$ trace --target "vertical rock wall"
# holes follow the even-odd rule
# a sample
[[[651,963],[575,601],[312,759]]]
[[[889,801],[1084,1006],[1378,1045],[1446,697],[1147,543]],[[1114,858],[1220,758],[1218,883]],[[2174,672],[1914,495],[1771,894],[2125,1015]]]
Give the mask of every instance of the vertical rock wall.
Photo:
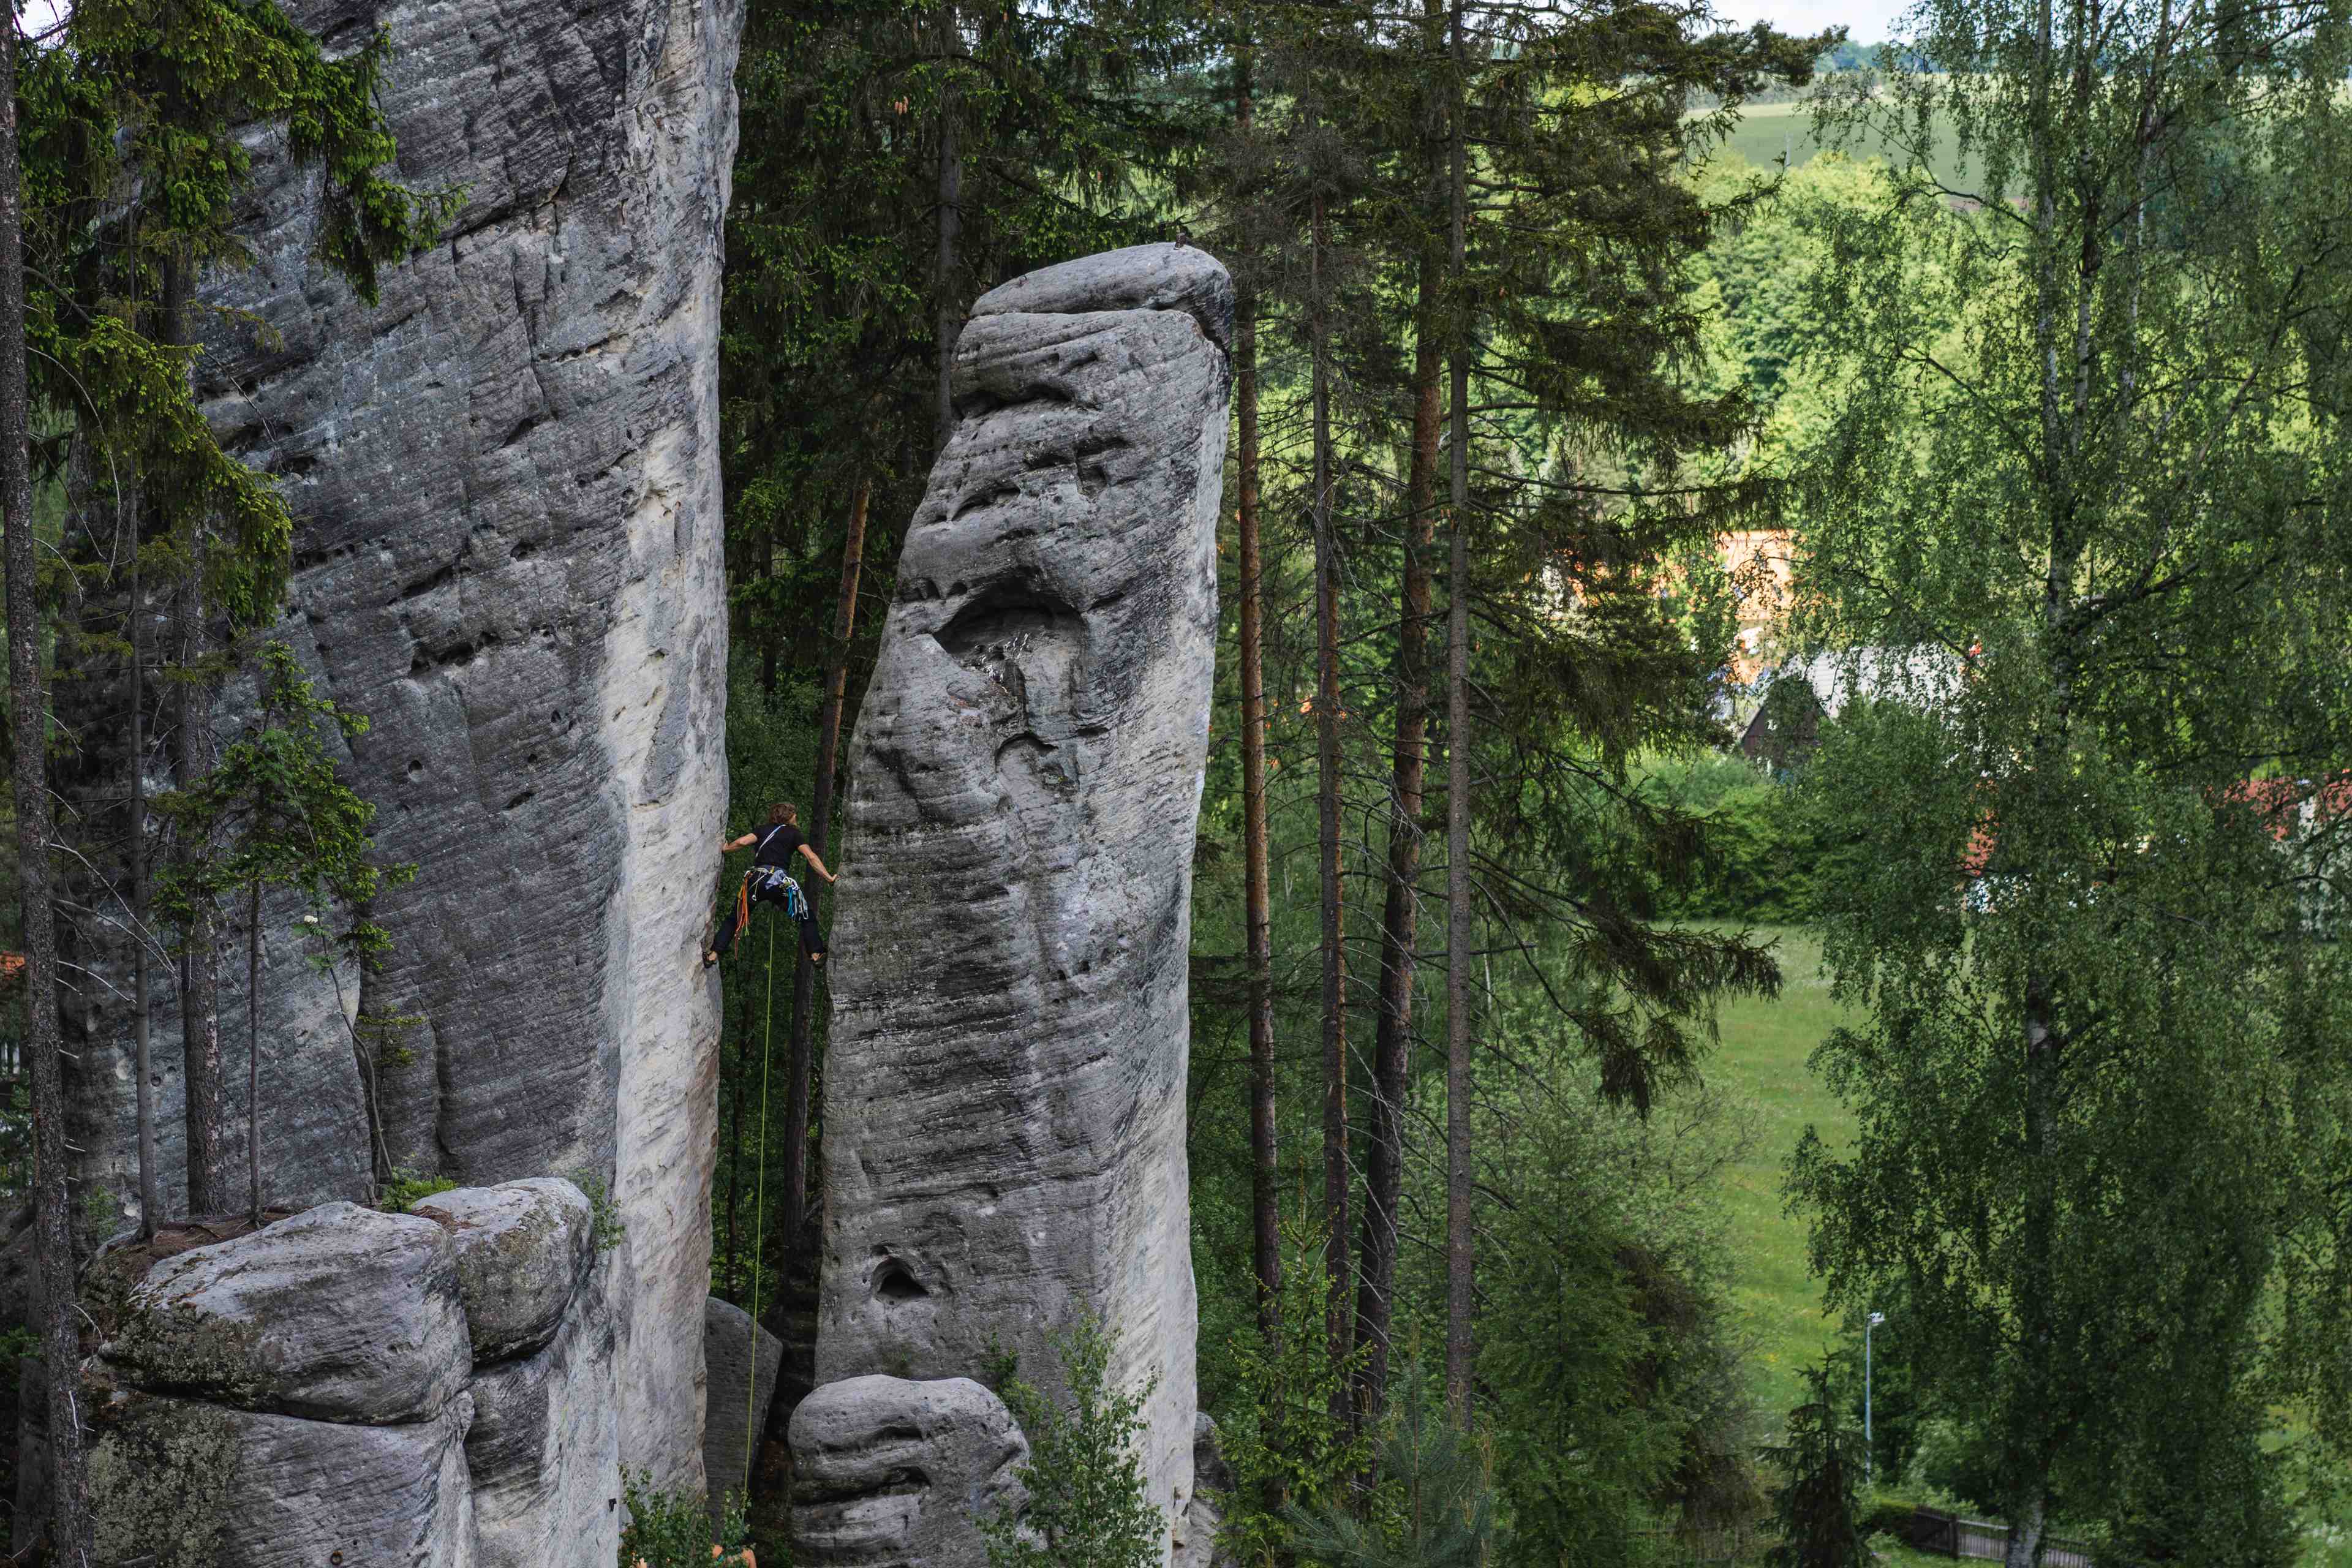
[[[261,148],[262,184],[247,221],[257,268],[208,280],[204,393],[216,428],[280,482],[299,523],[288,637],[323,693],[373,721],[349,757],[352,780],[376,806],[380,851],[420,871],[373,911],[395,944],[384,973],[335,986],[303,964],[285,910],[266,910],[265,1154],[273,1202],[363,1196],[373,1165],[443,1173],[472,1184],[555,1173],[609,1188],[625,1232],[614,1273],[624,1458],[668,1484],[698,1485],[717,1008],[697,961],[726,796],[721,727],[726,653],[716,408],[719,240],[736,133],[731,77],[742,0],[291,0],[289,10],[337,50],[386,28],[393,51],[381,93],[410,184],[464,194],[455,224],[431,254],[383,272],[382,304],[367,309],[309,259],[318,183]],[[91,985],[75,1016],[84,1179],[132,1194],[129,1022],[120,996]],[[180,1165],[180,1045],[168,1010],[156,1047],[167,1172]],[[241,963],[224,997],[226,1067],[241,1089],[245,1061]],[[358,1011],[414,1020],[381,1049],[344,1027]],[[79,955],[97,972],[128,972],[100,931]]]
[[[1195,1394],[1184,1124],[1191,866],[1209,718],[1215,620],[1214,542],[1226,426],[1231,282],[1213,257],[1187,247],[1153,245],[1031,273],[983,297],[961,341],[954,380],[961,425],[939,459],[906,543],[877,669],[859,719],[834,960],[835,1005],[825,1084],[827,1247],[817,1353],[820,1384],[873,1373],[940,1380],[982,1373],[1000,1343],[1035,1378],[1054,1370],[1047,1334],[1082,1312],[1101,1316],[1119,1335],[1119,1382],[1152,1379],[1146,1458],[1155,1504],[1174,1514],[1190,1500]]]

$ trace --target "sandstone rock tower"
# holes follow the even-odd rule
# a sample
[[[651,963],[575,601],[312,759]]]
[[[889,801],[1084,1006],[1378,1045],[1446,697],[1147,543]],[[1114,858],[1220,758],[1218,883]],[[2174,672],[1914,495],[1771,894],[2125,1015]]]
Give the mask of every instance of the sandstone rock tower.
[[[431,254],[383,271],[382,305],[368,309],[309,260],[318,184],[268,154],[248,231],[259,265],[208,280],[204,395],[217,429],[280,482],[298,523],[292,603],[280,628],[322,692],[373,721],[349,758],[352,781],[375,805],[381,854],[421,869],[373,910],[395,943],[385,973],[334,988],[286,939],[293,911],[268,909],[263,1150],[273,1202],[364,1198],[372,1166],[440,1173],[476,1186],[552,1173],[608,1188],[625,1234],[613,1261],[621,1458],[668,1485],[699,1486],[717,994],[697,964],[727,795],[721,731],[726,658],[716,385],[720,235],[735,142],[733,72],[742,0],[292,0],[288,9],[334,52],[385,28],[391,47],[381,94],[410,184],[462,194],[462,209]],[[85,1183],[132,1193],[128,1020],[99,986],[72,1018]],[[179,1020],[163,1017],[156,1044],[165,1171],[180,1168]],[[243,1004],[240,964],[225,974],[224,1036],[242,1107]],[[351,1011],[416,1019],[382,1051],[353,1041]],[[78,954],[101,969],[122,954]]]
[[[879,658],[856,734],[826,1085],[826,1248],[817,1353],[820,1384],[878,1373],[941,1381],[980,1374],[1000,1343],[1035,1378],[1053,1371],[1047,1333],[1084,1310],[1119,1333],[1122,1384],[1152,1378],[1146,1458],[1155,1504],[1181,1515],[1192,1492],[1195,1302],[1190,1259],[1184,1134],[1190,870],[1208,731],[1215,627],[1215,536],[1226,428],[1231,286],[1223,266],[1200,250],[1165,244],[1113,252],[1034,272],[982,297],[960,342],[953,383],[960,420],[908,531]],[[835,1411],[826,1442],[835,1469],[845,1443]]]

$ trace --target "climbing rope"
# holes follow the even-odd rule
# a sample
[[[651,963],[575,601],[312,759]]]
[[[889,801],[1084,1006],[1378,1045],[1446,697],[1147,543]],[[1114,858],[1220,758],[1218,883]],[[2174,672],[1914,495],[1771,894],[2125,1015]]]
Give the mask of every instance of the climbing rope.
[[[755,1194],[755,1243],[753,1255],[746,1403],[746,1427],[743,1482],[747,1495],[751,1487],[755,1440],[754,1420],[757,1405],[759,1310],[765,1212],[764,1184],[768,1162],[768,1124],[769,1082],[772,1056],[775,921],[768,921],[768,931],[759,1132],[760,1164]]]

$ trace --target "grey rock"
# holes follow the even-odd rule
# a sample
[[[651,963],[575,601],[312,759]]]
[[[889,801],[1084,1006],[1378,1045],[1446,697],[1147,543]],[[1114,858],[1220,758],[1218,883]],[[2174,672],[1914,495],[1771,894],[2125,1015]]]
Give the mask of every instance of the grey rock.
[[[1212,342],[1230,352],[1234,297],[1227,269],[1208,252],[1178,243],[1129,247],[1081,258],[1027,273],[987,292],[972,306],[973,318],[1007,314],[1068,314],[1111,310],[1147,310],[1177,311],[1193,316]]]
[[[1027,1441],[1000,1399],[979,1383],[961,1378],[922,1382],[871,1374],[824,1384],[800,1404],[789,1426],[797,1473],[792,1519],[794,1563],[837,1568],[984,1568],[988,1553],[975,1523],[1026,1500],[1014,1473],[1028,1458]]]
[[[1115,1326],[1120,1384],[1150,1383],[1142,1453],[1154,1504],[1172,1513],[1192,1491],[1196,1307],[1190,1261],[1184,1116],[1191,868],[1208,726],[1216,613],[1214,539],[1226,426],[1227,362],[1214,328],[1230,315],[1230,287],[1214,260],[1181,247],[1142,247],[1055,268],[992,291],[961,338],[953,382],[960,420],[910,526],[857,735],[833,960],[835,1008],[825,1079],[827,1221],[817,1356],[819,1384],[884,1371],[937,1379],[978,1372],[1002,1346],[1036,1380],[1055,1385],[1049,1331],[1086,1312]]]
[[[715,1516],[730,1494],[746,1486],[747,1434],[765,1431],[782,1352],[782,1342],[734,1305],[711,1296],[706,1302],[704,1321],[708,1396],[704,1444],[704,1462],[711,1508]]]
[[[625,1230],[613,1281],[625,1449],[666,1488],[700,1486],[701,1347],[715,1112],[717,987],[698,967],[727,794],[721,731],[726,652],[716,380],[720,237],[736,132],[731,75],[743,0],[290,0],[293,17],[341,50],[383,27],[390,44],[377,95],[399,140],[403,178],[463,199],[440,243],[382,274],[382,301],[369,307],[310,259],[320,184],[260,132],[245,236],[257,264],[205,280],[200,392],[231,447],[277,479],[298,523],[289,609],[278,626],[322,693],[373,721],[348,752],[349,777],[373,805],[380,856],[420,868],[372,910],[394,944],[381,973],[329,977],[303,963],[288,907],[266,906],[262,1158],[272,1202],[362,1196],[387,1165],[484,1184],[547,1173],[583,1173],[606,1184]],[[72,1016],[79,1177],[121,1198],[133,1192],[127,951],[89,921]],[[154,1045],[165,1173],[181,1168],[182,1047],[168,1010]],[[224,1032],[234,1111],[242,1104],[242,964],[226,965]],[[346,1025],[357,1012],[420,1019],[395,1042],[355,1042]],[[93,846],[121,838],[119,807],[90,819]],[[230,725],[251,696],[230,689],[216,717]]]
[[[614,1331],[598,1271],[591,1275],[553,1340],[535,1353],[481,1372],[469,1388],[477,1412],[466,1446],[474,1494],[474,1535],[478,1568],[600,1568],[617,1560],[619,1539],[619,1429]]]
[[[1204,1411],[1196,1415],[1193,1446],[1195,1493],[1211,1492],[1230,1495],[1236,1486],[1233,1470],[1222,1453],[1220,1436],[1215,1421]]]
[[[1222,1455],[1217,1426],[1206,1411],[1196,1415],[1193,1446],[1194,1490],[1179,1513],[1174,1529],[1171,1562],[1173,1568],[1236,1568],[1237,1560],[1221,1542],[1226,1503],[1235,1485],[1233,1471]]]
[[[334,1202],[235,1239],[178,1254],[158,1263],[131,1294],[121,1323],[101,1352],[127,1383],[148,1391],[192,1395],[228,1405],[329,1422],[388,1424],[435,1417],[463,1388],[472,1373],[466,1320],[459,1298],[456,1250],[447,1234],[429,1221]]]
[[[411,1205],[408,1213],[441,1225],[455,1243],[459,1296],[465,1307],[475,1360],[487,1363],[539,1348],[553,1335],[595,1261],[594,1224],[591,1202],[572,1183],[558,1178],[534,1178],[488,1188],[462,1188],[426,1196]]]
[[[311,1568],[331,1563],[382,1568],[475,1568],[472,1508],[465,1441],[473,1402],[462,1394],[430,1419],[402,1426],[350,1426],[235,1410],[196,1401],[129,1394],[100,1413],[89,1461],[99,1562],[130,1562],[152,1553],[155,1568]]]
[[[1171,1568],[1237,1568],[1238,1559],[1220,1543],[1224,1514],[1218,1502],[1204,1494],[1192,1498],[1180,1513],[1173,1534],[1171,1559]]]

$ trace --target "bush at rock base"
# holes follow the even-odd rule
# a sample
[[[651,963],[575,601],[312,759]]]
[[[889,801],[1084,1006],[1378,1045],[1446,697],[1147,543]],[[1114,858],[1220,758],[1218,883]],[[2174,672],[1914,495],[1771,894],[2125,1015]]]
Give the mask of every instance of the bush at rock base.
[[[617,1561],[618,1568],[709,1568],[716,1560],[725,1568],[754,1568],[740,1495],[731,1493],[721,1510],[715,1540],[710,1512],[701,1495],[683,1490],[664,1492],[654,1488],[649,1471],[624,1471],[624,1502],[627,1514]]]

